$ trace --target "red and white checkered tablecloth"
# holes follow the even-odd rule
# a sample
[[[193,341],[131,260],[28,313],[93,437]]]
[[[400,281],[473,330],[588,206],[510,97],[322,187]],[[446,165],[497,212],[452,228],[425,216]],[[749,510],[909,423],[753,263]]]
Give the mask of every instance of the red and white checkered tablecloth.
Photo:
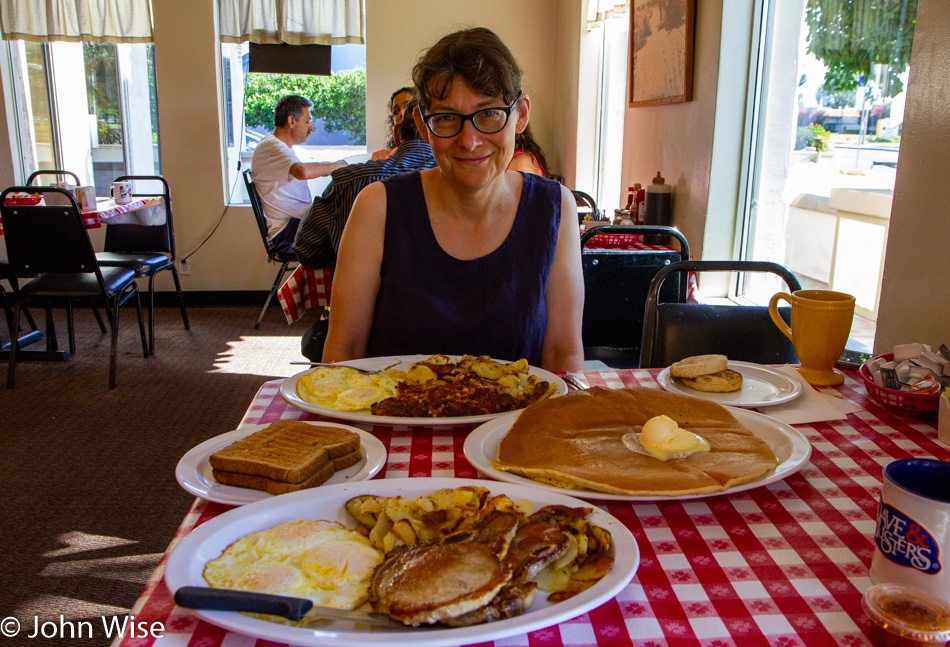
[[[158,197],[147,197],[138,199],[126,204],[119,205],[109,198],[100,198],[96,210],[82,210],[81,215],[86,229],[92,229],[101,228],[104,221],[119,215],[146,208],[161,205],[164,199]],[[0,222],[0,235],[4,234],[1,220]]]
[[[936,441],[935,419],[897,416],[868,399],[858,373],[848,371],[845,384],[833,390],[862,408],[842,421],[797,425],[813,445],[811,460],[797,473],[779,482],[743,492],[695,500],[631,503],[614,501],[597,503],[624,523],[636,537],[642,555],[638,574],[617,597],[598,608],[562,624],[499,641],[497,645],[635,645],[641,647],[681,646],[778,645],[785,647],[856,646],[872,644],[859,600],[870,583],[868,574],[883,465],[894,459],[915,456],[950,460],[950,449]],[[385,467],[377,478],[442,476],[474,478],[477,473],[464,457],[462,447],[471,426],[426,428],[359,426],[381,439],[389,452]],[[118,646],[278,647],[272,643],[230,633],[197,619],[191,612],[176,607],[163,581],[164,557],[131,612],[137,621],[164,623],[163,637],[117,641]],[[292,408],[280,398],[280,379],[263,384],[241,423],[252,424],[287,418],[313,420],[318,416]],[[584,372],[589,383],[614,388],[632,385],[656,387],[657,369]],[[229,508],[200,500],[195,501],[168,550],[196,526]]]
[[[278,299],[289,324],[296,322],[306,310],[314,306],[329,307],[332,281],[333,266],[328,266],[318,269],[310,268],[300,264],[278,290]]]

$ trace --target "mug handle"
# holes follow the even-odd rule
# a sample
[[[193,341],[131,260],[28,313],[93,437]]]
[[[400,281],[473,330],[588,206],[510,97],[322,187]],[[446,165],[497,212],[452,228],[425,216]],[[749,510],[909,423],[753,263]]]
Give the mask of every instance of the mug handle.
[[[110,186],[109,191],[110,195],[110,199],[111,197],[114,201],[115,196],[114,195],[114,186]]]
[[[786,301],[791,307],[792,303],[792,297],[788,293],[775,293],[771,299],[769,305],[769,314],[773,322],[778,328],[790,341],[794,341],[792,335],[792,331],[786,322],[782,319],[777,310],[779,301]]]

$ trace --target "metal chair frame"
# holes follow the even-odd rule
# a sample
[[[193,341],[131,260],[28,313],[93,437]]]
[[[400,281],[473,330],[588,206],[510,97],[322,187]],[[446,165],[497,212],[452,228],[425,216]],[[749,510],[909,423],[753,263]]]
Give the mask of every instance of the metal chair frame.
[[[154,294],[155,275],[162,270],[171,270],[185,331],[191,330],[176,262],[175,239],[169,183],[162,176],[124,175],[119,177],[115,181],[157,182],[162,184],[162,192],[137,191],[132,193],[133,197],[162,197],[166,215],[164,228],[158,225],[106,224],[104,252],[97,254],[97,262],[104,267],[123,267],[134,270],[137,278],[148,278],[148,311],[149,315],[148,336],[149,354],[154,354],[154,323],[155,317]]]
[[[8,206],[5,199],[9,193],[27,191],[30,187],[11,187],[0,193],[0,211],[4,225],[4,236],[11,270],[18,276],[33,274],[38,275],[20,287],[15,294],[12,331],[17,331],[24,300],[31,298],[45,299],[49,313],[49,303],[54,298],[81,298],[102,297],[107,304],[112,331],[110,359],[109,389],[115,388],[116,374],[118,312],[121,305],[134,295],[144,358],[149,354],[141,306],[134,271],[126,268],[100,268],[83,222],[79,206],[68,192],[52,187],[34,187],[46,196],[57,192],[60,201],[65,200],[65,205],[45,206]],[[13,388],[16,362],[19,354],[19,342],[14,335],[9,353],[7,388]],[[71,310],[66,309],[71,348],[75,348]],[[55,335],[52,330],[47,329],[48,338]]]
[[[290,264],[299,262],[295,254],[284,254],[277,251],[271,243],[267,235],[267,224],[258,193],[252,178],[250,169],[245,169],[243,173],[244,181],[263,243],[269,260],[280,264],[276,277],[255,325],[255,329],[259,328],[280,285],[283,277]]]
[[[676,262],[658,271],[651,284],[645,309],[643,334],[639,367],[646,368],[666,366],[686,356],[709,353],[728,354],[730,359],[766,363],[798,361],[791,343],[777,329],[768,314],[768,308],[760,306],[687,304],[685,298],[678,301],[659,302],[659,294],[665,280],[685,272],[768,272],[778,275],[792,291],[801,289],[799,281],[787,268],[773,262],[726,260]],[[677,344],[676,357],[657,342],[661,332],[671,335],[674,328],[685,330],[691,325],[695,331],[694,347],[685,342]],[[721,342],[714,343],[714,347],[705,347],[711,343],[695,326],[708,325],[699,323],[698,317],[716,316],[716,332],[722,331]],[[765,350],[754,346],[756,342],[770,344]],[[728,346],[739,347],[738,352],[723,352]],[[757,356],[767,356],[772,359],[766,362]],[[681,320],[674,325],[673,320],[677,315]],[[757,333],[749,333],[753,325]]]
[[[56,169],[41,169],[30,174],[26,182],[26,186],[32,186],[35,179],[43,175],[53,175],[57,177],[62,176],[70,176],[75,182],[75,186],[79,186],[81,182],[77,174],[71,171]]]
[[[639,225],[604,225],[588,230],[581,236],[582,258],[585,286],[584,318],[582,332],[586,361],[598,360],[613,368],[636,368],[639,363],[639,348],[643,324],[642,318],[651,280],[663,268],[671,263],[689,257],[689,245],[684,235],[675,228]],[[587,242],[600,233],[609,234],[649,234],[667,236],[678,241],[680,252],[673,249],[656,250],[583,249]],[[687,284],[684,280],[680,285],[667,285],[662,296],[667,300],[686,299]]]

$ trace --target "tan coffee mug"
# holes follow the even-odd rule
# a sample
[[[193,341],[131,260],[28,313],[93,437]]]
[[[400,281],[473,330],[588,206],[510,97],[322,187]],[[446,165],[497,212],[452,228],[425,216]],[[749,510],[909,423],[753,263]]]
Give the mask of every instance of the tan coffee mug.
[[[110,194],[115,202],[118,204],[127,204],[133,201],[131,193],[132,189],[132,183],[128,181],[118,181],[113,183],[112,187],[110,189]]]
[[[818,386],[831,386],[843,383],[845,377],[834,369],[834,365],[845,348],[852,324],[855,302],[855,298],[851,295],[839,292],[823,290],[799,290],[790,295],[786,293],[778,293],[773,296],[769,305],[770,316],[781,332],[792,341],[801,363],[799,372],[810,384]],[[777,309],[779,301],[787,301],[791,306],[791,327],[780,317]]]
[[[91,211],[96,209],[97,204],[95,187],[91,186],[81,186],[76,188],[75,193],[80,206],[83,211]]]

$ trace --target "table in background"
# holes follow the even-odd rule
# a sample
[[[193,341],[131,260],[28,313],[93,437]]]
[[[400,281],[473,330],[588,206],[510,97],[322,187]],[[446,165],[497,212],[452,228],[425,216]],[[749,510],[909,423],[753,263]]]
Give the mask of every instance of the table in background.
[[[277,296],[289,324],[296,322],[306,310],[312,307],[328,307],[330,300],[333,266],[328,266],[316,269],[301,265],[296,267],[278,291]],[[651,245],[641,242],[639,235],[629,234],[605,234],[595,236],[588,241],[585,249],[614,249],[634,251],[668,250],[673,248],[661,245]]]
[[[846,383],[831,390],[862,407],[845,420],[796,425],[812,444],[812,458],[799,472],[779,482],[739,493],[691,500],[646,502],[592,501],[618,518],[635,536],[642,556],[637,575],[612,601],[561,624],[502,641],[509,645],[771,645],[804,646],[871,645],[860,599],[871,583],[868,576],[883,465],[894,459],[915,456],[950,460],[950,450],[936,440],[936,417],[919,419],[899,416],[870,400],[856,371],[846,371]],[[381,440],[389,453],[379,478],[430,477],[478,478],[476,471],[463,456],[462,446],[472,427],[388,427],[356,424]],[[122,647],[190,645],[233,647],[266,644],[214,627],[175,605],[163,579],[167,552],[131,612],[137,622],[163,622],[166,632],[161,639],[116,641]],[[291,407],[279,396],[280,379],[263,384],[244,416],[242,424],[266,423],[282,419],[321,420],[318,416]],[[658,369],[584,371],[590,385],[614,388],[639,385],[657,388]],[[192,528],[232,508],[197,498],[169,546],[169,553]]]
[[[164,224],[165,216],[162,197],[146,197],[138,199],[126,204],[117,204],[110,198],[97,198],[97,208],[93,210],[81,210],[84,226],[88,229],[100,228],[104,223],[153,225]],[[144,210],[144,213],[118,218],[118,216]],[[0,221],[0,235],[3,235],[2,219]]]

